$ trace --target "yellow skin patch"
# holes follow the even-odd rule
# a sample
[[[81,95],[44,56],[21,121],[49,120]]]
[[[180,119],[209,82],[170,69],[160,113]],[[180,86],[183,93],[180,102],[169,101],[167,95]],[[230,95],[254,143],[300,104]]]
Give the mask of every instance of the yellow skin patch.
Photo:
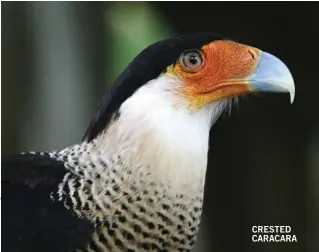
[[[202,65],[193,71],[191,71],[179,62],[167,68],[167,73],[175,75],[184,83],[178,91],[179,94],[186,98],[189,102],[191,107],[198,109],[214,101],[234,96],[251,92],[249,85],[249,78],[254,72],[259,61],[261,50],[256,48],[237,43],[230,41],[222,41],[218,40],[206,45],[201,48],[202,58]]]

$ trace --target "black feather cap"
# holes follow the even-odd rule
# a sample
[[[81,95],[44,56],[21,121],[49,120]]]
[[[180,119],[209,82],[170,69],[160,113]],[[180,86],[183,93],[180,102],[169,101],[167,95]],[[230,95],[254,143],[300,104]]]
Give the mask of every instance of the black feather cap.
[[[185,35],[156,42],[145,49],[138,55],[135,58],[119,76],[102,99],[98,106],[97,111],[88,128],[84,136],[83,141],[90,141],[96,137],[105,128],[112,117],[118,110],[123,102],[133,94],[137,89],[153,79],[157,78],[167,67],[175,62],[183,51],[191,49],[199,49],[203,46],[215,40],[222,40],[221,37],[212,33],[198,33],[196,34]]]

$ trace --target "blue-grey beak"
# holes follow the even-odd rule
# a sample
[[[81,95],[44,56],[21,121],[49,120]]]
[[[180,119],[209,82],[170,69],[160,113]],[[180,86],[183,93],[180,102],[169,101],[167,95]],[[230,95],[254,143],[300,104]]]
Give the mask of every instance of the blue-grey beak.
[[[274,92],[290,92],[290,98],[292,104],[295,94],[295,87],[293,78],[287,66],[280,60],[276,57],[270,54],[265,52],[261,52],[260,58],[258,64],[254,73],[249,78],[250,89],[253,91]]]

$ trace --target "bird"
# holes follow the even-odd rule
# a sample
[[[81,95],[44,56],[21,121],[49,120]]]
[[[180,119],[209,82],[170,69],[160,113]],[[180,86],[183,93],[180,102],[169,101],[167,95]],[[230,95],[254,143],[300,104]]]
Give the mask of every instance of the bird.
[[[40,251],[69,252],[116,252],[120,251],[135,252],[149,251],[160,252],[190,252],[194,247],[200,226],[208,155],[210,130],[221,114],[231,106],[232,100],[251,93],[264,92],[289,93],[292,104],[295,94],[295,84],[291,73],[286,64],[277,57],[258,48],[240,43],[209,32],[204,32],[176,36],[159,41],[143,49],[119,76],[103,97],[82,139],[77,143],[61,150],[19,153],[2,159],[2,252]]]

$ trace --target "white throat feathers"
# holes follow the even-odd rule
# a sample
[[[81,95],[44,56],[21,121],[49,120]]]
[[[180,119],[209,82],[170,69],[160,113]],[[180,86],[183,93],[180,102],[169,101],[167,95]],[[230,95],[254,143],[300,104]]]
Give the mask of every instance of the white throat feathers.
[[[102,155],[110,156],[121,155],[126,168],[134,174],[139,174],[140,169],[145,169],[150,174],[149,178],[157,182],[162,183],[173,189],[180,191],[191,190],[203,190],[205,182],[205,178],[207,163],[209,133],[211,126],[217,119],[220,114],[228,104],[227,100],[220,101],[196,111],[191,111],[186,100],[178,96],[175,91],[179,85],[182,85],[177,78],[171,75],[165,74],[152,81],[144,85],[122,104],[119,111],[119,117],[108,125],[107,129],[100,134],[94,141],[96,150]]]

